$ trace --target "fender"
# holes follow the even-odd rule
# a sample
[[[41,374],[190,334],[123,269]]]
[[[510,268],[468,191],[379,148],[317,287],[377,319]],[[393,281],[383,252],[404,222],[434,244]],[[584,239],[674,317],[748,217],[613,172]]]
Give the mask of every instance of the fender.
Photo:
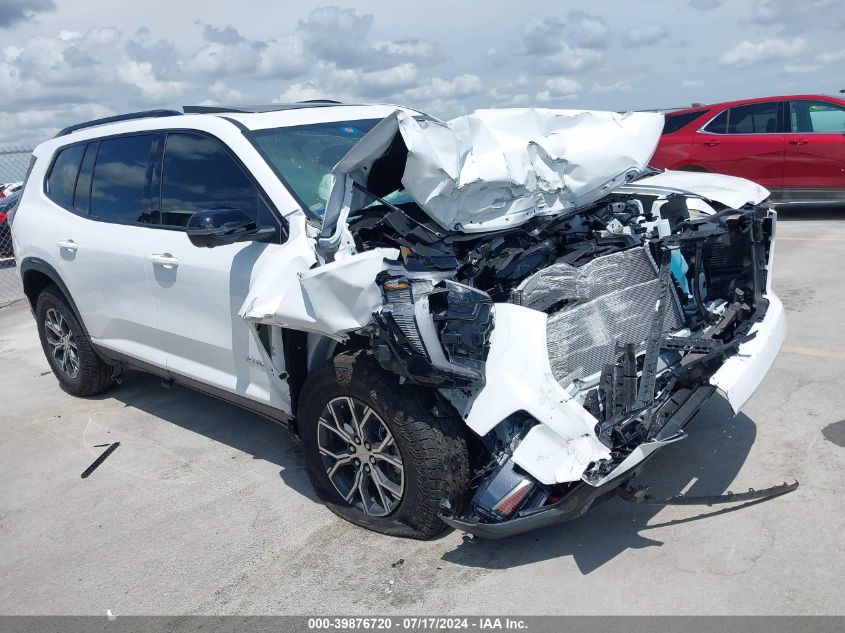
[[[40,258],[34,257],[26,257],[19,263],[19,271],[24,291],[34,315],[37,299],[41,291],[47,284],[38,283],[33,273],[39,273],[47,278],[59,288],[68,302],[77,320],[81,326],[86,336],[90,341],[90,336],[81,314],[74,301],[73,297],[59,274],[52,265]]]

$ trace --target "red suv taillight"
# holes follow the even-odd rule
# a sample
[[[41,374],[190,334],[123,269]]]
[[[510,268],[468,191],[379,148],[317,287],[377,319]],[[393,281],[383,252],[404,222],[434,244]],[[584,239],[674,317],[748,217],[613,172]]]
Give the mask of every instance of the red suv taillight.
[[[7,220],[8,212],[0,212],[0,222],[3,222]]]

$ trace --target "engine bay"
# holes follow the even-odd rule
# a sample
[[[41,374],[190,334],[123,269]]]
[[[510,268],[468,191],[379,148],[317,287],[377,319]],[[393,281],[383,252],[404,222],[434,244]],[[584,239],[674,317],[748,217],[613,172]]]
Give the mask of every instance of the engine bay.
[[[371,193],[374,203],[350,216],[348,226],[358,252],[379,248],[398,248],[401,258],[388,264],[377,280],[384,293],[384,307],[376,315],[370,343],[382,366],[414,384],[438,388],[459,412],[462,400],[484,385],[484,365],[497,304],[508,303],[545,313],[547,353],[555,380],[595,421],[594,434],[607,450],[607,456],[590,462],[579,481],[539,482],[516,463],[513,455],[538,421],[524,411],[513,414],[479,439],[476,457],[476,485],[470,518],[483,523],[500,522],[563,502],[581,485],[597,488],[620,476],[638,449],[682,438],[682,428],[715,390],[709,381],[727,359],[734,354],[766,312],[765,290],[773,221],[767,207],[750,204],[736,210],[708,201],[712,212],[692,210],[685,195],[653,196],[614,194],[585,209],[549,218],[534,218],[512,229],[470,234],[442,229],[412,203],[394,204]]]

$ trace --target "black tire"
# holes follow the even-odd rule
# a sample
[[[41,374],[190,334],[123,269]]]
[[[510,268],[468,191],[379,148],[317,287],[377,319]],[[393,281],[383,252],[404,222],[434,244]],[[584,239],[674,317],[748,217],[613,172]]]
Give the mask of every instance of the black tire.
[[[80,396],[92,396],[105,390],[111,383],[112,371],[110,366],[103,362],[93,349],[89,340],[65,297],[55,285],[49,285],[42,290],[38,297],[35,310],[37,326],[43,350],[53,372],[65,390],[73,395]],[[54,319],[57,313],[66,324],[69,334],[69,342],[75,347],[78,369],[74,372],[62,367],[53,352],[53,346],[48,340],[48,316]]]
[[[467,447],[460,418],[453,414],[445,416],[433,414],[431,394],[427,390],[409,385],[400,386],[396,376],[383,370],[367,352],[358,351],[338,354],[330,365],[317,369],[307,378],[300,395],[298,421],[308,475],[318,495],[331,511],[354,524],[383,534],[420,539],[433,538],[448,527],[438,517],[441,502],[446,499],[456,512],[461,512],[466,502],[470,474]],[[351,398],[371,408],[377,416],[375,424],[383,422],[395,440],[394,448],[398,450],[404,470],[404,489],[397,506],[384,516],[375,516],[346,501],[330,479],[318,443],[319,421],[328,404],[338,398]]]

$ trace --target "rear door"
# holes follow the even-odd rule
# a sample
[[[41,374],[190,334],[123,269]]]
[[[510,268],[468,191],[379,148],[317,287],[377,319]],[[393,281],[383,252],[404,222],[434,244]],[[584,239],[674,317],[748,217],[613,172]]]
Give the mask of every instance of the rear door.
[[[785,149],[784,188],[794,190],[824,190],[828,195],[837,191],[845,192],[845,107],[835,103],[817,100],[794,100],[789,102],[789,130],[785,137]]]
[[[48,175],[45,188],[55,212],[44,217],[55,240],[47,247],[54,248],[60,274],[80,312],[89,334],[99,345],[159,367],[165,367],[165,354],[156,329],[154,308],[146,271],[146,240],[151,237],[148,228],[151,193],[150,171],[157,138],[156,134],[140,134],[110,138],[76,145],[60,150]]]
[[[783,118],[784,102],[772,101],[731,107],[723,111],[704,126],[695,136],[693,142],[693,151],[695,162],[708,171],[747,178],[771,189],[778,189],[782,186],[784,150]]]

